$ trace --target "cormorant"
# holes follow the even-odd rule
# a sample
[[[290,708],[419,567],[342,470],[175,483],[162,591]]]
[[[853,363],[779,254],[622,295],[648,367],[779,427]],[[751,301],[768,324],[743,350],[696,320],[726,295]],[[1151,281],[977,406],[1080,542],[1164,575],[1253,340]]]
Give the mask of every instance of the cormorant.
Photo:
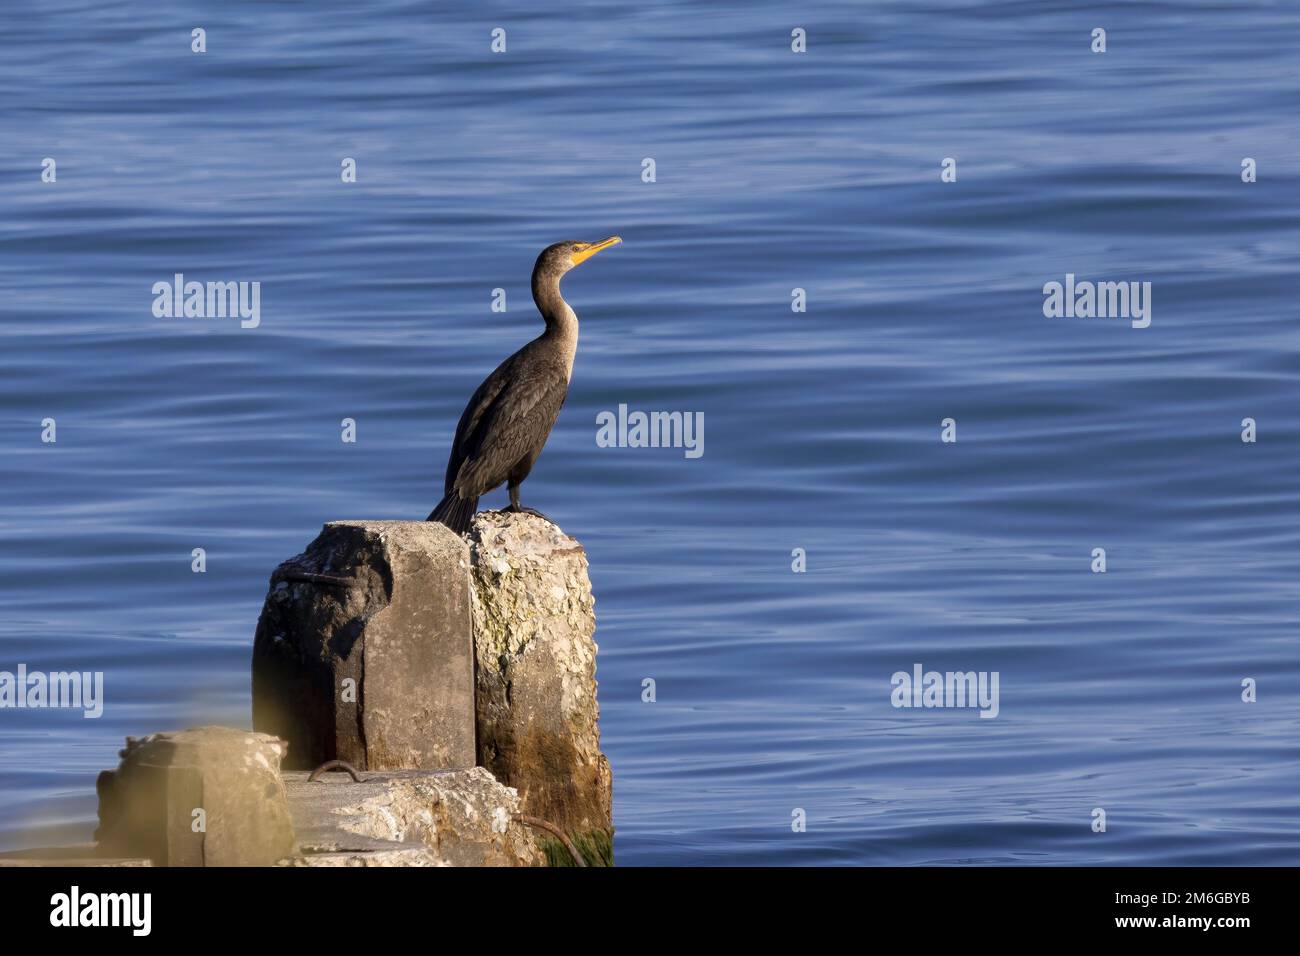
[[[540,454],[566,397],[578,340],[578,319],[560,293],[560,279],[570,270],[597,253],[623,241],[616,235],[594,243],[567,241],[550,245],[538,256],[532,275],[532,296],[547,326],[543,333],[504,361],[475,391],[459,420],[447,466],[444,497],[426,520],[439,521],[461,535],[469,530],[480,496],[508,481],[510,511],[542,515],[519,504],[519,487]]]

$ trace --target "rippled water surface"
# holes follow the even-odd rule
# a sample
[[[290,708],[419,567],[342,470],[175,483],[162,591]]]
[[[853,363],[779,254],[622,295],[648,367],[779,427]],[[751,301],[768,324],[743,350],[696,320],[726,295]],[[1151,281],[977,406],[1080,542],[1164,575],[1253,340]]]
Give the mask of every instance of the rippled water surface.
[[[95,773],[114,764],[123,736],[206,722],[247,725],[251,639],[270,570],[336,517],[422,518],[436,500],[455,416],[483,374],[540,328],[527,285],[536,252],[557,239],[625,238],[565,280],[583,335],[567,405],[523,496],[587,546],[597,601],[603,745],[613,764],[619,863],[1285,864],[1298,861],[1300,450],[1296,276],[1300,258],[1300,14],[1293,3],[648,3],[43,3],[7,20],[0,36],[0,668],[104,670],[109,704],[97,722],[68,711],[0,711],[0,847],[89,838]],[[151,286],[174,275],[261,282],[261,325],[153,317]],[[1000,672],[1000,714],[892,708],[890,676],[913,666]],[[1042,286],[1065,277],[1152,282],[1152,323],[1044,317]],[[596,446],[596,414],[619,406],[705,413],[705,453]],[[357,159],[358,183],[340,182],[341,158]],[[189,52],[194,26],[207,29],[207,54]],[[207,549],[207,574],[190,573],[192,548]],[[507,29],[507,53],[489,51],[492,28]],[[957,159],[957,183],[939,181],[942,158]],[[807,29],[808,53],[790,52],[793,28]],[[57,160],[57,183],[41,183],[42,158]],[[1258,162],[1258,183],[1241,182],[1242,158]],[[42,419],[57,420],[57,444],[41,443]],[[957,421],[957,443],[940,442],[942,419]],[[1089,51],[1097,26],[1107,29],[1107,53]],[[346,417],[357,420],[358,442],[339,441]],[[1240,441],[1245,417],[1257,420],[1258,442]],[[806,289],[807,312],[791,312],[793,288]],[[791,572],[793,549],[806,549],[807,573]],[[494,288],[506,290],[508,312],[490,311]],[[1241,702],[1246,677],[1258,681],[1258,702]],[[1109,570],[1089,573],[1100,546]]]

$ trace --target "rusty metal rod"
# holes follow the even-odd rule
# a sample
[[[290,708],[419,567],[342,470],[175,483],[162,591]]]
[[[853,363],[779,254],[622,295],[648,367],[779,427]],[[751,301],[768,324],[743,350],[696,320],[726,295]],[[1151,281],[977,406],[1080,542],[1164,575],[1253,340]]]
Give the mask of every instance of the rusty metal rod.
[[[346,577],[305,572],[282,572],[277,576],[277,580],[292,581],[297,581],[346,587],[361,587],[361,580],[355,577]]]
[[[587,864],[576,847],[566,834],[557,827],[539,818],[517,813],[516,818],[525,824],[548,831],[559,839],[570,853],[578,867],[587,867]]]
[[[357,770],[348,762],[336,759],[325,762],[315,769],[308,778],[309,782],[317,782],[325,772],[336,769],[346,771],[351,777],[354,782],[364,782]]]

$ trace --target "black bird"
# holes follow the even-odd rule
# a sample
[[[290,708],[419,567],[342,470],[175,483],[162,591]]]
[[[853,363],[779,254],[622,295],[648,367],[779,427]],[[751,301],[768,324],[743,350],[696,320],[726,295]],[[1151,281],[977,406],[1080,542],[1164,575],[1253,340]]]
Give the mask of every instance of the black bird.
[[[538,257],[532,275],[532,296],[546,324],[546,331],[504,361],[475,391],[459,420],[447,466],[443,499],[426,520],[441,522],[459,534],[469,531],[479,497],[508,481],[510,511],[545,516],[519,504],[519,486],[528,475],[548,437],[566,397],[578,340],[578,317],[560,294],[560,280],[567,272],[595,254],[623,241],[616,235],[594,243],[567,241],[548,246]]]

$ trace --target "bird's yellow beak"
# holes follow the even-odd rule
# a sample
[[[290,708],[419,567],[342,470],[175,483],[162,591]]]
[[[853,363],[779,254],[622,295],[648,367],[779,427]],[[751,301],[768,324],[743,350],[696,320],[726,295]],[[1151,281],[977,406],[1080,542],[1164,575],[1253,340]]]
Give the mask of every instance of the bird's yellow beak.
[[[605,249],[621,243],[621,237],[612,236],[593,244],[589,244],[578,248],[571,254],[572,261],[575,266]]]

